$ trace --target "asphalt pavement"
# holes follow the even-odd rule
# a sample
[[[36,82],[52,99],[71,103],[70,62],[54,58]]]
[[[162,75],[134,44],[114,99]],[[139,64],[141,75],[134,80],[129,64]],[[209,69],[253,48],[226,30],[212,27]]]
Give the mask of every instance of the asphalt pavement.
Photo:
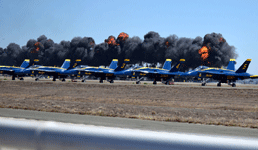
[[[133,129],[147,130],[154,131],[161,131],[177,133],[185,133],[216,136],[232,136],[237,137],[254,138],[258,138],[258,129],[247,128],[237,127],[217,126],[213,125],[206,125],[194,124],[184,123],[172,122],[152,121],[135,119],[131,119],[114,117],[109,117],[95,116],[87,115],[69,114],[49,112],[44,112],[28,110],[10,109],[4,108],[0,108],[0,117],[8,118],[19,118],[36,120],[61,122],[68,123],[81,124],[98,126],[113,127]]]

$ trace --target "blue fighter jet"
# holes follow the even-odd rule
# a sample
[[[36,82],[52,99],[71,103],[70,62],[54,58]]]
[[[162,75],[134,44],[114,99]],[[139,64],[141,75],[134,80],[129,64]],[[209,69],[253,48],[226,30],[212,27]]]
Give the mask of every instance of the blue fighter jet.
[[[253,76],[246,72],[251,61],[251,59],[247,59],[239,68],[238,70],[234,71],[234,69],[232,63],[234,61],[230,61],[229,65],[228,65],[227,69],[219,68],[207,67],[197,68],[194,70],[180,75],[184,77],[191,76],[206,79],[212,79],[217,80],[219,81],[217,85],[217,86],[221,86],[221,83],[227,83],[233,87],[234,87],[237,85],[235,84],[236,80],[241,80],[251,78],[258,78],[258,74]],[[203,86],[205,86],[207,81],[208,80],[203,80],[202,85]]]
[[[76,77],[80,77],[82,78],[82,82],[86,82],[85,81],[88,76],[92,76],[93,74],[91,72],[87,72],[84,70],[99,70],[104,68],[105,67],[97,67],[85,65],[78,65],[78,66],[72,69],[66,70],[62,72],[58,73],[61,75],[70,75],[73,79],[76,75]],[[113,59],[111,63],[108,68],[105,68],[106,69],[113,69],[117,68],[118,61],[117,59]]]
[[[33,74],[35,76],[36,76],[35,82],[39,80],[38,76],[40,75],[47,76],[53,76],[53,81],[56,81],[56,78],[58,78],[58,73],[68,69],[70,69],[70,59],[66,59],[62,65],[61,67],[47,66],[43,66],[35,65],[27,69],[26,71],[30,73],[28,74]]]
[[[25,59],[21,65],[20,67],[10,66],[0,66],[0,74],[8,74],[12,76],[12,80],[15,80],[15,76],[16,77],[20,78],[20,80],[23,80],[23,77],[27,74],[24,74],[24,72],[26,69],[27,68],[30,66],[30,61],[29,59]]]
[[[111,83],[114,83],[114,80],[116,76],[124,76],[128,74],[128,75],[132,73],[132,69],[124,70],[126,65],[130,60],[129,59],[125,59],[124,62],[117,67],[116,68],[112,67],[111,68],[95,67],[89,67],[84,69],[86,70],[82,70],[81,73],[87,75],[94,76],[98,78],[100,83],[103,83],[103,80],[106,80]]]
[[[145,77],[147,77],[153,80],[153,84],[157,84],[157,81],[161,81],[163,83],[168,85],[171,84],[171,80],[176,76],[182,73],[183,72],[179,72],[179,69],[182,63],[184,63],[185,59],[180,59],[180,60],[171,70],[171,59],[167,59],[162,69],[158,68],[144,67],[136,69],[134,71],[135,77],[136,75],[138,79],[136,83],[136,84],[140,84],[140,81]]]
[[[185,73],[182,73],[181,76],[184,77],[193,77],[199,80],[203,80],[204,79],[203,77],[199,77],[198,75],[198,71],[200,71],[211,67],[205,66],[200,66],[198,67],[193,70],[189,71]],[[235,71],[235,66],[236,62],[235,59],[230,59],[230,60],[226,69],[229,70]]]

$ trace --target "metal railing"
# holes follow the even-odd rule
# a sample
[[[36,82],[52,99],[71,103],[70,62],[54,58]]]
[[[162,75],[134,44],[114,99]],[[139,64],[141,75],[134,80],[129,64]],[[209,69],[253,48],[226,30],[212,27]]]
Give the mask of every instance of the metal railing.
[[[201,150],[206,149],[213,150],[217,149],[224,150],[242,149],[247,150],[251,149],[253,150],[258,149],[258,139],[252,138],[243,138],[214,136],[179,133],[160,132],[131,129],[127,129],[107,127],[88,125],[63,123],[57,122],[40,121],[8,118],[0,118],[0,150],[4,147],[12,147],[20,150],[24,149],[39,150],[63,150],[100,149],[124,149],[159,150],[163,149],[172,150]]]

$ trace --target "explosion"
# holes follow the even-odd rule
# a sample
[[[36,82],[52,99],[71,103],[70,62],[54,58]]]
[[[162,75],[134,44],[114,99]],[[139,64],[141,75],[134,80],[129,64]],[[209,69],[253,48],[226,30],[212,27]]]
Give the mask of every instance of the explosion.
[[[123,32],[121,32],[118,37],[117,39],[120,41],[124,41],[128,39],[129,37],[129,35]]]
[[[33,53],[38,53],[38,52],[40,49],[40,47],[44,47],[40,42],[36,42],[34,45],[35,48],[30,52]]]
[[[200,49],[198,50],[200,51],[198,51],[201,56],[202,60],[206,60],[209,56],[209,49],[205,46],[204,46]]]
[[[221,34],[217,34],[213,33],[211,34],[206,34],[203,41],[202,48],[198,50],[198,52],[201,56],[202,65],[212,65],[217,67],[221,67],[224,63],[228,63],[229,60],[228,55],[224,55],[232,52],[229,52],[228,52],[226,47],[228,47],[228,50],[230,51],[230,48],[226,42],[226,41],[222,36]]]
[[[105,40],[105,43],[108,43],[110,45],[114,45],[112,46],[118,45],[120,44],[117,44],[114,36],[109,36],[108,39]]]
[[[226,40],[225,39],[221,37],[219,40],[221,42],[226,42]]]
[[[166,41],[165,44],[167,48],[170,46],[168,41]]]
[[[235,51],[235,47],[228,44],[221,34],[217,33],[206,34],[203,38],[199,36],[193,39],[184,37],[180,38],[175,35],[171,35],[167,37],[161,37],[157,32],[151,31],[144,35],[144,40],[137,36],[129,37],[127,33],[121,32],[117,37],[110,35],[103,43],[95,44],[94,39],[90,37],[75,37],[69,41],[61,41],[60,43],[56,43],[52,40],[43,35],[36,39],[32,39],[28,40],[27,44],[21,47],[15,43],[11,43],[5,48],[0,48],[0,63],[4,65],[20,65],[24,59],[32,59],[30,60],[38,59],[45,65],[54,65],[61,66],[64,60],[70,58],[72,63],[77,59],[82,59],[82,64],[91,65],[97,65],[95,66],[103,65],[107,66],[113,58],[117,58],[118,60],[131,59],[132,63],[151,63],[155,65],[158,63],[164,63],[164,60],[168,58],[173,60],[172,65],[175,65],[180,59],[184,58],[186,61],[181,71],[186,71],[195,68],[201,65],[205,65],[217,67],[226,66],[231,58],[236,59],[238,55]]]

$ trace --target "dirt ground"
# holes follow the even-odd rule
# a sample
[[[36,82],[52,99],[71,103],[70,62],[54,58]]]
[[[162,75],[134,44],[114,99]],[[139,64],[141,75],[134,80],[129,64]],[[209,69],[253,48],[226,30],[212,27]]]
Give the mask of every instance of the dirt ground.
[[[175,83],[175,85],[166,86],[156,85],[155,86],[150,83],[143,83],[140,85],[133,84],[133,82],[126,82],[110,84],[108,83],[101,84],[96,81],[88,81],[85,83],[78,82],[42,81],[37,82],[32,80],[18,81],[13,81],[0,79],[0,107],[4,108],[23,109],[65,113],[71,113],[85,115],[96,115],[114,117],[120,117],[151,120],[164,121],[182,122],[206,124],[258,128],[258,86],[254,87],[234,88],[227,86],[228,88],[222,87],[217,89],[216,85],[203,87],[198,84],[191,85]]]

